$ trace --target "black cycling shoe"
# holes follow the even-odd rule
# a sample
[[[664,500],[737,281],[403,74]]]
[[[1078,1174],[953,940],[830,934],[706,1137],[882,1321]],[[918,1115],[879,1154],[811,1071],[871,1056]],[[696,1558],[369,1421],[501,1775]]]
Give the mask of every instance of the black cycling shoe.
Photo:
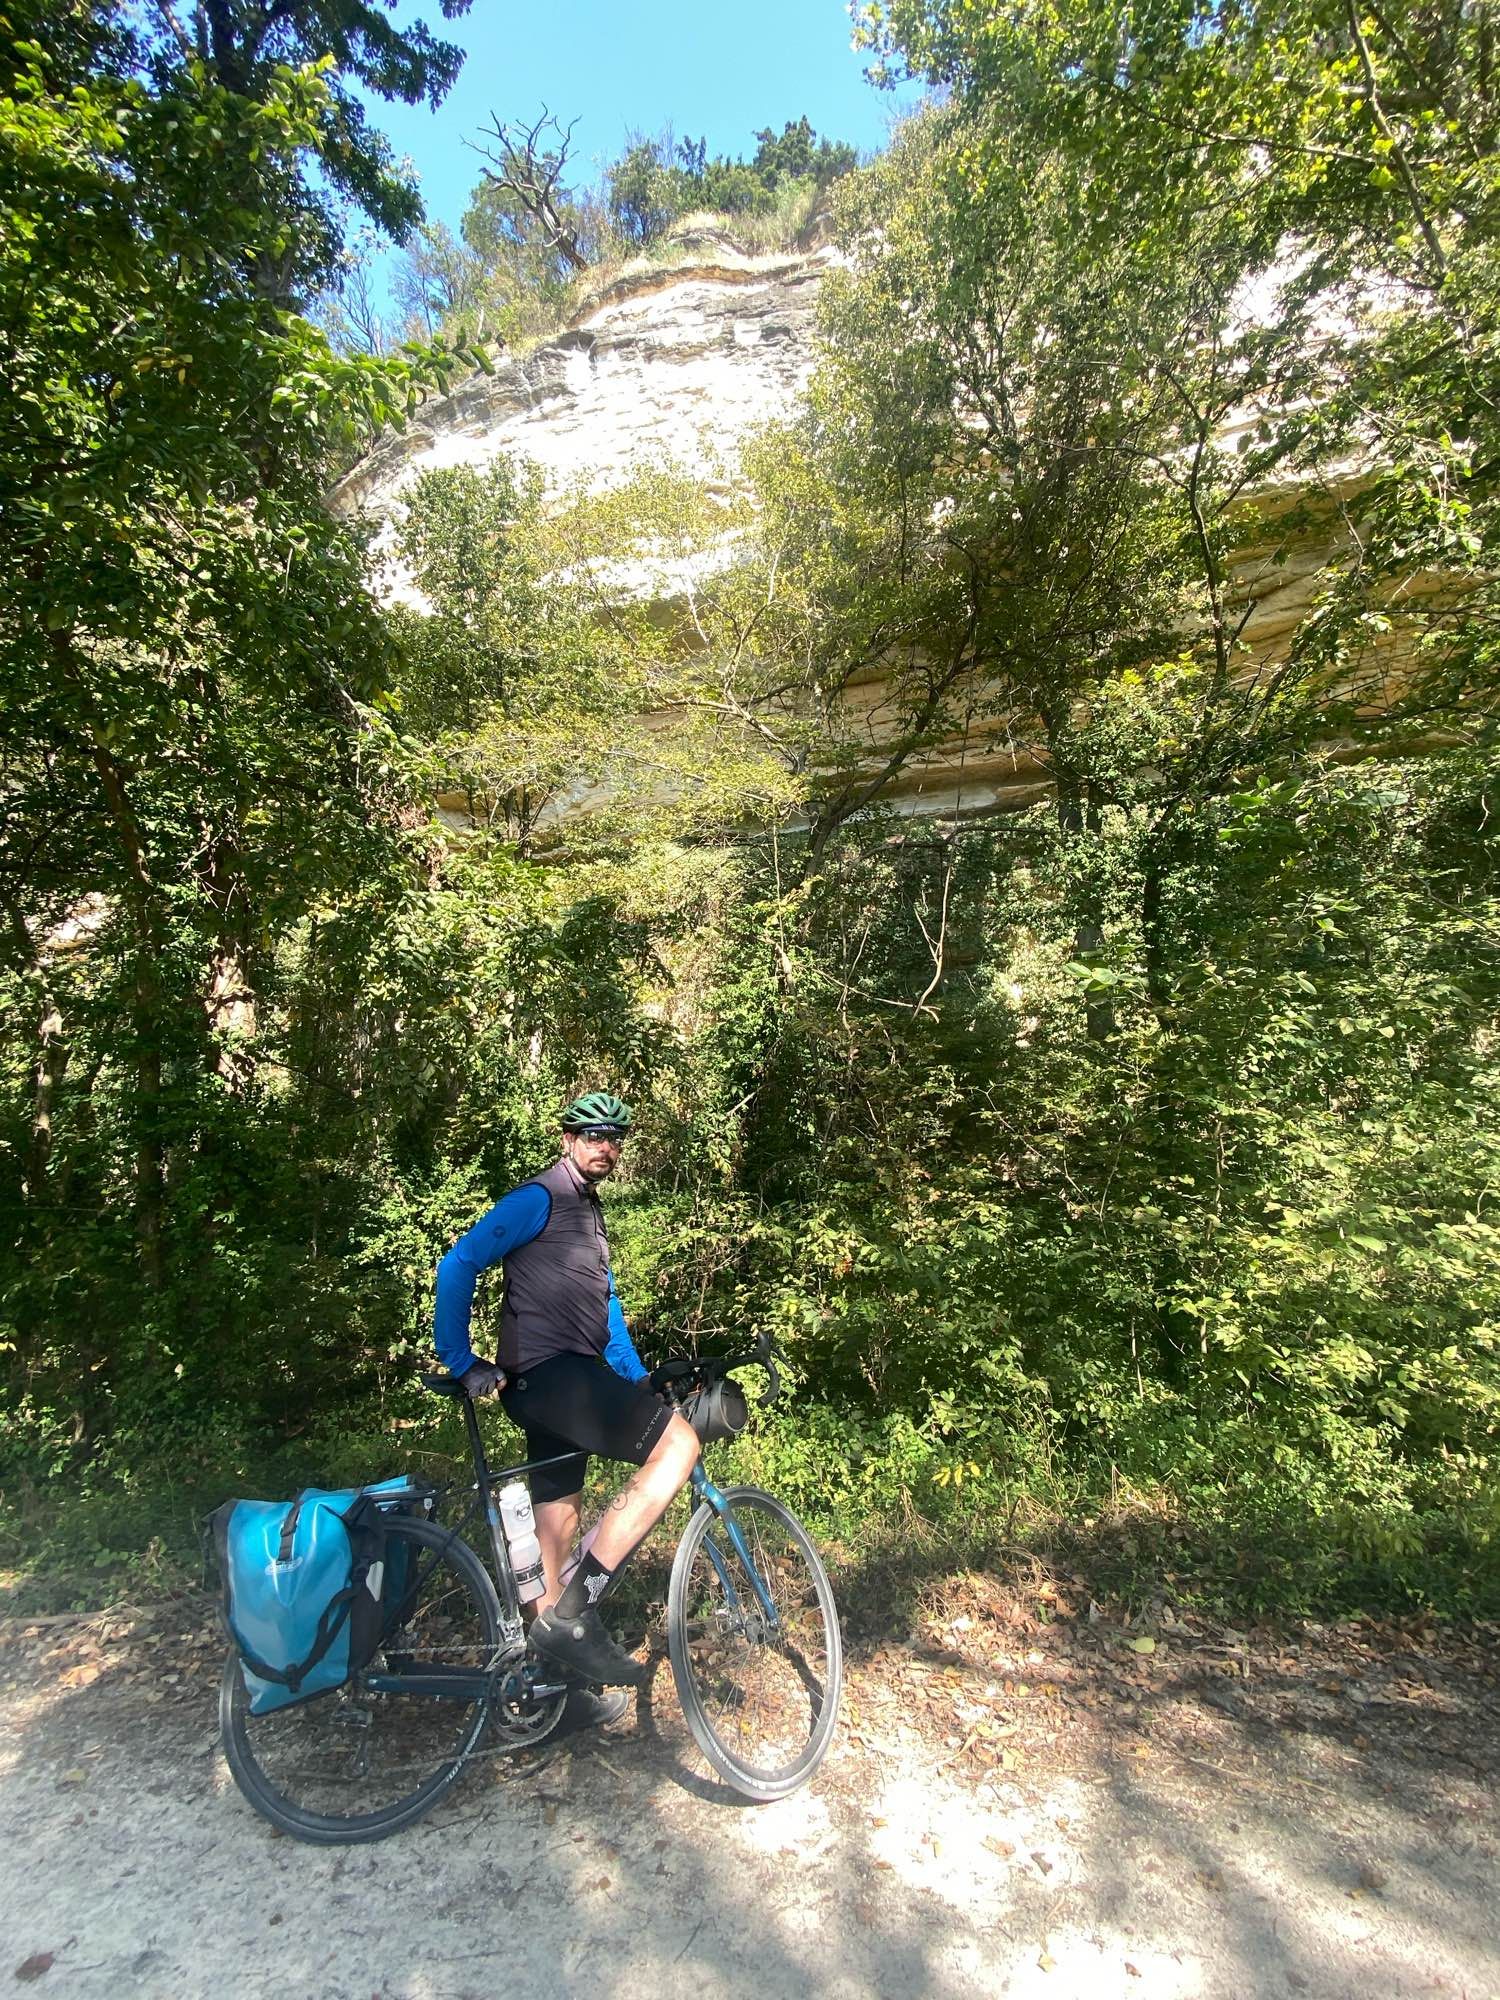
[[[630,1708],[630,1698],[623,1688],[617,1687],[608,1690],[598,1687],[574,1686],[569,1689],[560,1728],[564,1732],[607,1726],[620,1720]]]
[[[639,1666],[610,1637],[594,1607],[564,1619],[558,1617],[555,1606],[539,1614],[530,1627],[530,1641],[537,1652],[551,1664],[564,1669],[580,1681],[608,1686],[635,1685],[641,1676]]]

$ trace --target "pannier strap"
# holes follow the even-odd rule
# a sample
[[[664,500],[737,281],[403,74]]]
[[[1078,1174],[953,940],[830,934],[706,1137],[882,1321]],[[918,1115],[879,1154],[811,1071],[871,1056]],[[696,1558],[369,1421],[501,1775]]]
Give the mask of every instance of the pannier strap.
[[[280,1532],[277,1562],[285,1565],[292,1559],[296,1527],[306,1494],[304,1490],[299,1491],[284,1518]]]
[[[351,1576],[351,1582],[328,1603],[321,1617],[312,1649],[302,1661],[286,1668],[276,1668],[260,1660],[235,1637],[244,1665],[260,1678],[289,1688],[294,1695],[298,1692],[303,1681],[322,1660],[333,1644],[367,1576],[368,1564],[359,1564]]]

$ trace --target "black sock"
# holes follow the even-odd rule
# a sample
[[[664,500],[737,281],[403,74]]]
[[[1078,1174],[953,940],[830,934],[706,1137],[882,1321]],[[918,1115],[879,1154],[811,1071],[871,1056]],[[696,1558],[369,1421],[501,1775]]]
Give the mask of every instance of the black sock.
[[[554,1614],[565,1619],[575,1617],[596,1606],[606,1591],[616,1572],[600,1563],[591,1549],[582,1558],[556,1604]]]

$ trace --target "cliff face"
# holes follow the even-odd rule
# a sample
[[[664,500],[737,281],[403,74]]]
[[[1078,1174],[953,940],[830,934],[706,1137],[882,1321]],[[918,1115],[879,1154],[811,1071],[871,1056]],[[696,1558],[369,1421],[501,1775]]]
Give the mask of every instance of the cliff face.
[[[483,467],[504,453],[534,460],[554,491],[582,478],[594,486],[618,484],[654,459],[667,458],[715,478],[748,430],[789,410],[811,373],[817,287],[834,254],[826,250],[792,257],[747,259],[726,251],[721,262],[672,272],[645,270],[614,285],[564,333],[487,376],[476,374],[451,395],[426,405],[407,430],[382,444],[340,481],[331,498],[336,510],[389,516],[403,488],[424,470],[457,465]]]
[[[792,409],[813,370],[818,286],[835,259],[829,250],[752,261],[726,249],[709,264],[676,271],[643,271],[610,287],[562,335],[425,405],[406,431],[384,441],[340,482],[330,497],[335,509],[389,524],[400,512],[402,491],[426,470],[461,465],[482,468],[503,454],[533,460],[554,492],[582,479],[595,487],[620,484],[653,459],[669,458],[715,481],[730,476],[736,449],[749,430]],[[914,812],[981,811],[1029,803],[1048,789],[1047,775],[1001,733],[995,742],[981,722],[966,739],[940,744],[910,766],[887,797],[892,808]],[[878,676],[848,691],[849,719],[876,769],[893,723]],[[398,566],[387,560],[377,586],[392,598],[418,601]],[[456,815],[464,803],[456,797],[441,802]]]
[[[713,482],[732,479],[736,449],[749,430],[792,409],[815,364],[815,313],[820,282],[837,258],[830,249],[752,260],[725,244],[697,245],[710,260],[686,269],[641,268],[607,287],[563,334],[424,407],[405,432],[386,441],[342,479],[331,497],[335,509],[389,522],[399,513],[403,489],[425,470],[460,465],[482,468],[504,453],[532,460],[553,492],[580,481],[596,489],[620,483],[653,461],[671,459]],[[1008,717],[972,716],[965,731],[915,757],[884,796],[890,808],[920,814],[974,813],[1023,807],[1050,791],[1050,773],[1015,740]],[[1295,550],[1244,549],[1230,567],[1247,675],[1278,661],[1320,589],[1334,542],[1304,531]],[[863,739],[870,772],[880,769],[896,722],[879,674],[848,689],[847,715],[855,741]],[[414,598],[398,568],[387,562],[378,585],[388,596]],[[1399,651],[1395,632],[1374,643]]]

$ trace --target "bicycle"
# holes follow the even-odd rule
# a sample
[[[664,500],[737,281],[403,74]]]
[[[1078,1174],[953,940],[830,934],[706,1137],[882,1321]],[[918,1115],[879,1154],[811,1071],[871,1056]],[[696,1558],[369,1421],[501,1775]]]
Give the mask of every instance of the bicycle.
[[[472,1401],[447,1375],[425,1375],[427,1389],[461,1400],[475,1475],[468,1505],[456,1528],[396,1510],[385,1521],[384,1624],[373,1653],[341,1687],[260,1716],[252,1716],[236,1651],[229,1651],[220,1688],[220,1731],[230,1771],[252,1806],[284,1832],[314,1844],[356,1843],[386,1837],[414,1823],[454,1788],[488,1732],[504,1754],[545,1742],[562,1719],[569,1684],[530,1650],[495,1492],[509,1480],[581,1455],[574,1453],[491,1468]],[[693,1738],[709,1762],[736,1791],[757,1802],[783,1797],[813,1776],[832,1741],[842,1686],[842,1642],[832,1591],[811,1537],[783,1502],[755,1487],[716,1488],[698,1462],[691,1477],[695,1505],[673,1558],[667,1605],[667,1647],[677,1693]],[[767,1339],[749,1354],[670,1363],[663,1390],[680,1406],[742,1367],[761,1366],[768,1376],[762,1404],[776,1400],[781,1384]],[[491,1570],[458,1532],[478,1513],[488,1526]],[[429,1510],[437,1497],[429,1488],[420,1496]]]

